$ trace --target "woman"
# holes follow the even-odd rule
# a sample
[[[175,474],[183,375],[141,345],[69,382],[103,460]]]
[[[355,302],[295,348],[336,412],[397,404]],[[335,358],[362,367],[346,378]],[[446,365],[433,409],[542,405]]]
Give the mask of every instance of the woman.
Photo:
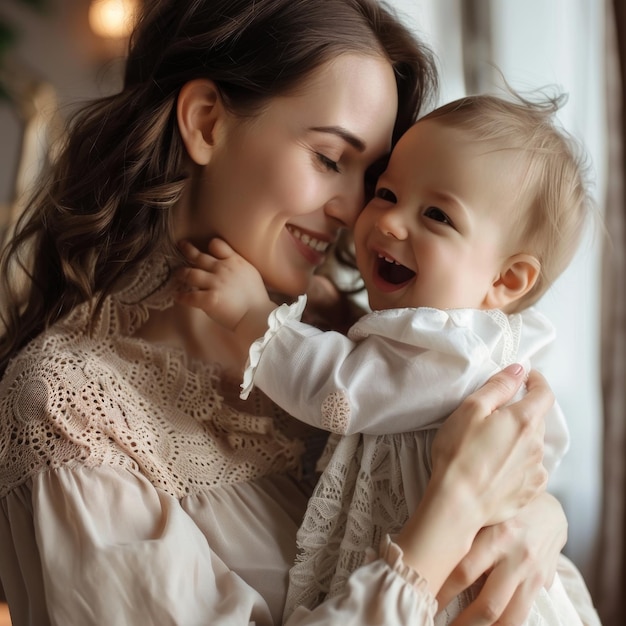
[[[3,259],[2,273],[8,306],[0,353],[1,575],[15,624],[279,624],[298,525],[310,490],[302,474],[316,451],[316,439],[259,395],[243,404],[237,401],[240,349],[233,336],[173,302],[172,269],[182,262],[175,242],[188,238],[201,247],[218,234],[256,266],[278,299],[292,297],[308,287],[341,229],[350,228],[364,203],[365,172],[388,153],[395,138],[405,130],[434,89],[435,74],[429,53],[383,8],[371,0],[171,0],[155,3],[140,21],[132,40],[122,92],[92,104],[76,119],[54,169],[25,214]],[[464,616],[493,624],[500,615],[521,622],[538,587],[549,581],[565,537],[565,521],[556,501],[541,493],[546,478],[540,463],[543,418],[553,398],[540,377],[530,377],[528,397],[510,409],[493,410],[509,401],[522,379],[519,369],[501,374],[450,417],[433,450],[435,470],[425,499],[394,543],[386,542],[377,560],[355,573],[344,598],[293,618],[290,623],[432,623],[436,593],[444,600],[490,569],[484,592]],[[494,459],[480,458],[485,445],[498,448]],[[526,538],[510,540],[512,527],[523,529]],[[540,556],[518,562],[531,546]]]

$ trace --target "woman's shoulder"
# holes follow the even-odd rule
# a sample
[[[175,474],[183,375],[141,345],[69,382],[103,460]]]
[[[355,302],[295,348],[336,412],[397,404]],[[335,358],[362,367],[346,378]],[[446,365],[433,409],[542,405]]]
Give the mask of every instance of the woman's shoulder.
[[[0,383],[0,496],[39,472],[60,467],[97,467],[108,465],[138,471],[156,487],[176,497],[180,497],[229,483],[241,482],[268,474],[296,469],[301,451],[301,443],[289,434],[282,433],[269,415],[253,415],[224,403],[218,368],[190,362],[182,352],[150,344],[140,339],[122,336],[101,336],[97,338],[74,332],[68,325],[47,332],[24,349],[11,363]]]
[[[22,398],[32,387],[55,387],[63,384],[64,379],[73,372],[80,369],[82,361],[87,360],[88,348],[82,344],[88,343],[85,335],[77,325],[71,324],[57,324],[43,332],[33,339],[12,358],[0,382],[0,397],[5,400]]]
[[[98,376],[90,374],[90,368],[98,369],[99,358],[87,341],[66,330],[56,328],[31,341],[10,363],[0,383],[0,495],[4,495],[40,471],[75,464],[95,463],[96,457],[115,456],[115,464],[124,466],[127,462],[123,456],[102,442],[107,440],[103,426],[105,421],[111,419],[112,397],[98,382]]]

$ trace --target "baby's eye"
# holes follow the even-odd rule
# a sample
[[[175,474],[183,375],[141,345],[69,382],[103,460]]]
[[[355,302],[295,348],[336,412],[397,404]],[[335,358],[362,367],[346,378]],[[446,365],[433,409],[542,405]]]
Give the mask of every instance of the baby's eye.
[[[393,203],[397,203],[397,198],[395,194],[389,189],[384,187],[380,187],[375,191],[375,196],[384,200]]]
[[[424,216],[436,221],[453,226],[453,224],[449,217],[440,209],[432,206],[427,208],[424,212]]]

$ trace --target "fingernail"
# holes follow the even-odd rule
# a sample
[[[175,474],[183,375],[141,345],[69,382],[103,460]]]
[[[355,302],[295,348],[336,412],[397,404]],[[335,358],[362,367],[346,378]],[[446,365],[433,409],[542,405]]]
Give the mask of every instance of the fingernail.
[[[517,377],[521,376],[524,372],[524,367],[520,364],[514,363],[504,368],[503,372],[505,372],[513,376]]]

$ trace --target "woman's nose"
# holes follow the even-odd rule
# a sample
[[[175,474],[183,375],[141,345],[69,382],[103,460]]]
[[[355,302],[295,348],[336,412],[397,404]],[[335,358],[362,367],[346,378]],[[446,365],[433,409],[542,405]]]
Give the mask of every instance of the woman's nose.
[[[353,229],[357,218],[364,207],[365,203],[365,188],[363,179],[353,182],[349,187],[345,187],[328,202],[325,207],[326,214],[338,221],[346,228]]]
[[[393,207],[386,210],[380,215],[376,222],[376,228],[386,236],[400,240],[405,240],[408,236],[408,230],[404,213],[399,207]]]

